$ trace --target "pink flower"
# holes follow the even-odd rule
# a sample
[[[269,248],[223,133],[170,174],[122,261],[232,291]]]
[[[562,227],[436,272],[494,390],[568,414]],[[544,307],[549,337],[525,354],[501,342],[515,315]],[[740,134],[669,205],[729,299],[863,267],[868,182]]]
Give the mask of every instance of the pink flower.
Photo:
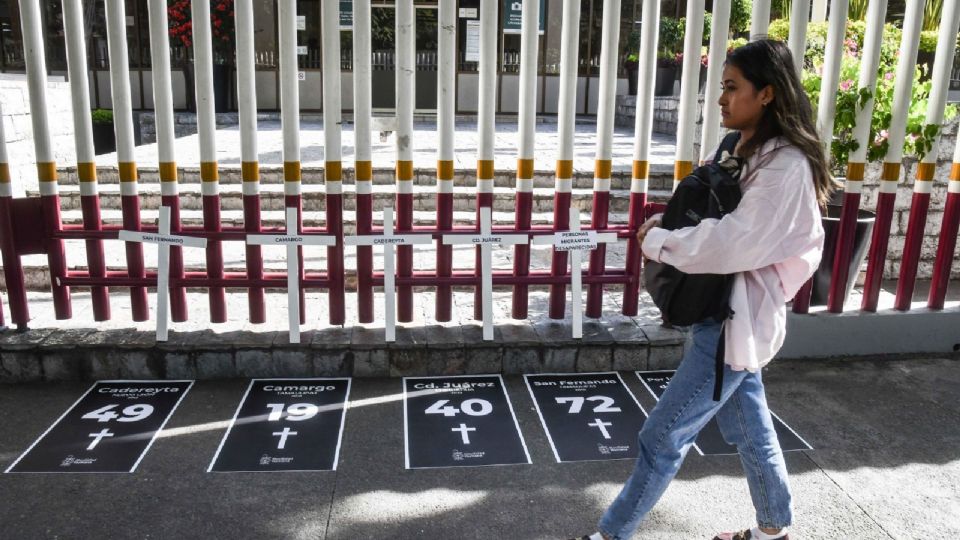
[[[840,83],[840,89],[843,91],[848,91],[853,85],[853,81],[851,80],[845,80]]]
[[[890,81],[888,80],[892,80],[894,78],[894,74],[891,72],[889,72],[884,75],[884,79]]]

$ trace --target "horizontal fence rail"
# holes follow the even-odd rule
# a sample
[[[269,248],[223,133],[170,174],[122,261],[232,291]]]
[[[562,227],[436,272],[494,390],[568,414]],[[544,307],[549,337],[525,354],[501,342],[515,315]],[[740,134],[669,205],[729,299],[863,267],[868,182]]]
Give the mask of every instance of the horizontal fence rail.
[[[438,52],[417,52],[413,0],[398,0],[396,7],[396,51],[371,51],[369,2],[354,1],[352,50],[340,51],[339,2],[322,3],[322,47],[298,58],[296,12],[292,2],[279,2],[279,51],[267,61],[279,65],[283,150],[284,227],[264,224],[256,139],[257,125],[255,67],[264,63],[253,48],[253,11],[249,0],[236,2],[237,90],[241,136],[243,225],[230,225],[222,219],[213,98],[213,56],[208,2],[193,2],[194,57],[203,218],[202,225],[183,223],[175,157],[171,65],[181,60],[182,49],[170,47],[164,3],[150,2],[151,51],[163,213],[159,224],[143,220],[134,152],[124,4],[111,1],[106,12],[123,224],[104,224],[88,114],[90,101],[82,18],[76,3],[63,3],[77,152],[76,172],[81,186],[82,224],[63,224],[46,111],[45,74],[39,1],[20,1],[40,197],[13,198],[5,145],[0,145],[0,241],[12,322],[25,329],[30,318],[20,257],[30,254],[47,254],[56,318],[71,318],[71,289],[90,288],[95,321],[111,319],[109,289],[128,289],[134,321],[149,318],[147,289],[161,285],[158,328],[166,326],[167,301],[172,322],[188,320],[187,288],[207,288],[211,323],[238,317],[226,312],[225,289],[244,288],[249,298],[247,318],[254,324],[266,321],[264,290],[287,289],[292,342],[307,319],[304,290],[327,290],[329,324],[346,325],[344,257],[356,253],[359,322],[374,321],[374,287],[385,287],[392,321],[411,322],[415,288],[436,288],[436,320],[452,319],[452,287],[475,287],[475,318],[490,322],[490,286],[512,287],[512,317],[526,320],[530,287],[549,288],[549,317],[565,319],[568,286],[580,307],[580,284],[586,289],[585,315],[602,317],[603,294],[622,289],[622,314],[638,315],[643,259],[634,234],[643,221],[664,207],[648,200],[658,26],[641,27],[636,121],[627,224],[610,224],[613,120],[616,87],[621,0],[603,0],[601,52],[597,58],[600,91],[590,225],[579,230],[580,212],[571,212],[581,2],[563,1],[556,159],[552,224],[532,223],[539,2],[523,3],[520,53],[508,59],[520,76],[514,224],[491,227],[488,214],[495,204],[494,172],[498,1],[481,3],[480,16],[475,223],[454,225],[454,101],[458,55],[454,3],[439,3]],[[862,310],[875,311],[895,198],[923,2],[907,2],[888,153],[884,164]],[[707,157],[719,139],[719,114],[705,111],[699,157],[695,152],[697,92],[704,0],[689,1],[674,174],[677,182]],[[303,66],[322,67],[325,153],[323,226],[305,226],[299,134],[299,93],[310,90],[297,80]],[[375,224],[370,134],[372,71],[396,71],[396,138],[395,185],[389,223]],[[425,69],[437,72],[437,117],[436,214],[433,224],[414,224],[414,72]],[[850,155],[837,240],[828,310],[842,312],[865,166],[864,151]],[[936,161],[938,141],[919,166],[895,309],[909,309]],[[960,217],[960,145],[950,178],[929,308],[943,308]],[[949,2],[944,5],[927,124],[942,124],[947,87],[955,74],[955,38],[960,22],[960,8]],[[826,141],[832,132],[847,0],[833,0],[817,126]],[[352,68],[355,134],[354,188],[345,190],[341,143],[341,95],[339,71]],[[715,101],[730,18],[730,0],[715,0],[707,89],[708,102]],[[874,89],[886,2],[871,3],[859,86]],[[264,268],[262,245],[288,245],[287,272]],[[107,269],[104,259],[105,242],[126,240],[126,270]],[[64,241],[83,240],[88,269],[67,269]],[[453,268],[453,243],[477,246],[474,267]],[[228,270],[224,262],[225,243],[244,244],[244,271]],[[432,269],[414,269],[413,244],[433,245],[436,261]],[[550,266],[537,268],[531,262],[531,244],[552,244]],[[205,271],[187,270],[184,263],[185,249],[205,249]],[[512,270],[494,270],[489,265],[491,249],[512,252]],[[608,265],[608,242],[625,242],[626,260],[621,268]],[[323,265],[305,264],[303,247],[325,245]],[[160,245],[158,269],[147,269],[144,261],[144,243]],[[811,283],[793,299],[793,312],[809,311]],[[756,2],[754,33],[765,34],[769,12]],[[642,0],[643,19],[659,20],[660,1]],[[572,257],[567,244],[581,234],[589,249]],[[389,247],[391,264],[375,269],[373,254]],[[870,101],[858,120],[867,126],[873,105]],[[344,207],[356,208],[354,223],[346,223]],[[868,129],[861,127],[855,135],[865,148]],[[569,263],[586,258],[587,272]]]

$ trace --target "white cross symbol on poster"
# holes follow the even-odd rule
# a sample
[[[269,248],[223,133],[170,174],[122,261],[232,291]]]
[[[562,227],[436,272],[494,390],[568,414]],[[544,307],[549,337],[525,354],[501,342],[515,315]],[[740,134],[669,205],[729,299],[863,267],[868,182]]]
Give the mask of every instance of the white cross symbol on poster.
[[[428,235],[394,235],[394,215],[393,208],[388,207],[383,209],[383,235],[352,236],[344,239],[345,244],[357,246],[372,246],[379,245],[383,247],[384,271],[385,312],[386,316],[385,340],[392,343],[396,338],[396,314],[395,303],[396,293],[395,280],[396,276],[395,261],[395,245],[432,244],[432,237]]]
[[[493,323],[492,274],[491,245],[496,244],[502,246],[507,245],[526,244],[530,238],[525,234],[492,234],[492,216],[490,207],[480,208],[480,234],[471,236],[463,234],[443,234],[443,244],[461,244],[478,245],[481,249],[481,277],[482,299],[483,329],[483,340],[488,341],[494,340]]]
[[[300,271],[297,247],[304,245],[315,245],[332,246],[336,244],[336,237],[330,236],[309,236],[297,235],[297,208],[287,207],[286,212],[286,234],[274,235],[247,235],[247,244],[266,245],[286,245],[286,251],[288,300],[289,336],[290,343],[300,343],[300,286],[299,277]]]
[[[581,226],[580,210],[571,207],[570,212],[571,231],[559,231],[551,235],[538,236],[533,238],[532,245],[553,245],[557,251],[570,251],[573,330],[573,338],[577,339],[582,338],[582,269],[581,264],[583,252],[590,251],[596,248],[598,243],[614,243],[618,240],[616,233],[598,233],[592,230],[582,231]]]
[[[157,277],[157,318],[156,341],[167,341],[168,337],[169,287],[169,262],[170,246],[206,248],[206,239],[186,236],[176,236],[170,234],[170,208],[166,206],[160,206],[159,233],[148,233],[137,231],[120,230],[118,235],[119,239],[130,242],[149,243],[157,244],[158,248]]]

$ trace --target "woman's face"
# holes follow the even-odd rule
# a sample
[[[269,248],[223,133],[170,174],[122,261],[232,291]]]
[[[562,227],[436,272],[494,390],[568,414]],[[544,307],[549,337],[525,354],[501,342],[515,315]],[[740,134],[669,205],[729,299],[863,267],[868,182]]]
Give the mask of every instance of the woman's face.
[[[722,75],[722,91],[718,103],[721,108],[722,123],[725,128],[735,130],[753,132],[762,117],[764,108],[773,98],[772,87],[768,86],[758,91],[752,83],[744,77],[740,69],[727,63],[724,67]]]

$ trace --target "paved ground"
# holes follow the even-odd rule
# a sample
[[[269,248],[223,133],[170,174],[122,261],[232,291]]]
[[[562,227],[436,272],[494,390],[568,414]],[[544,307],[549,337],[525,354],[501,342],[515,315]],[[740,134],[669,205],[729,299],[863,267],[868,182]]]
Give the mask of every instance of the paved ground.
[[[135,473],[114,475],[0,475],[0,518],[4,538],[538,538],[563,538],[589,531],[632,467],[627,461],[556,464],[527,392],[518,378],[507,378],[508,389],[534,464],[521,466],[406,471],[403,467],[402,407],[398,379],[355,381],[338,471],[318,473],[209,474],[204,472],[242,395],[246,381],[197,382]],[[902,361],[777,361],[765,373],[772,408],[816,448],[787,455],[795,497],[795,539],[955,538],[960,532],[960,405],[956,400],[960,377],[956,358]],[[738,458],[689,456],[676,480],[641,529],[638,538],[709,538],[714,531],[751,523],[752,511]],[[5,386],[0,396],[0,467],[5,468],[87,388],[86,383]],[[623,375],[645,407],[652,405],[631,374]]]

